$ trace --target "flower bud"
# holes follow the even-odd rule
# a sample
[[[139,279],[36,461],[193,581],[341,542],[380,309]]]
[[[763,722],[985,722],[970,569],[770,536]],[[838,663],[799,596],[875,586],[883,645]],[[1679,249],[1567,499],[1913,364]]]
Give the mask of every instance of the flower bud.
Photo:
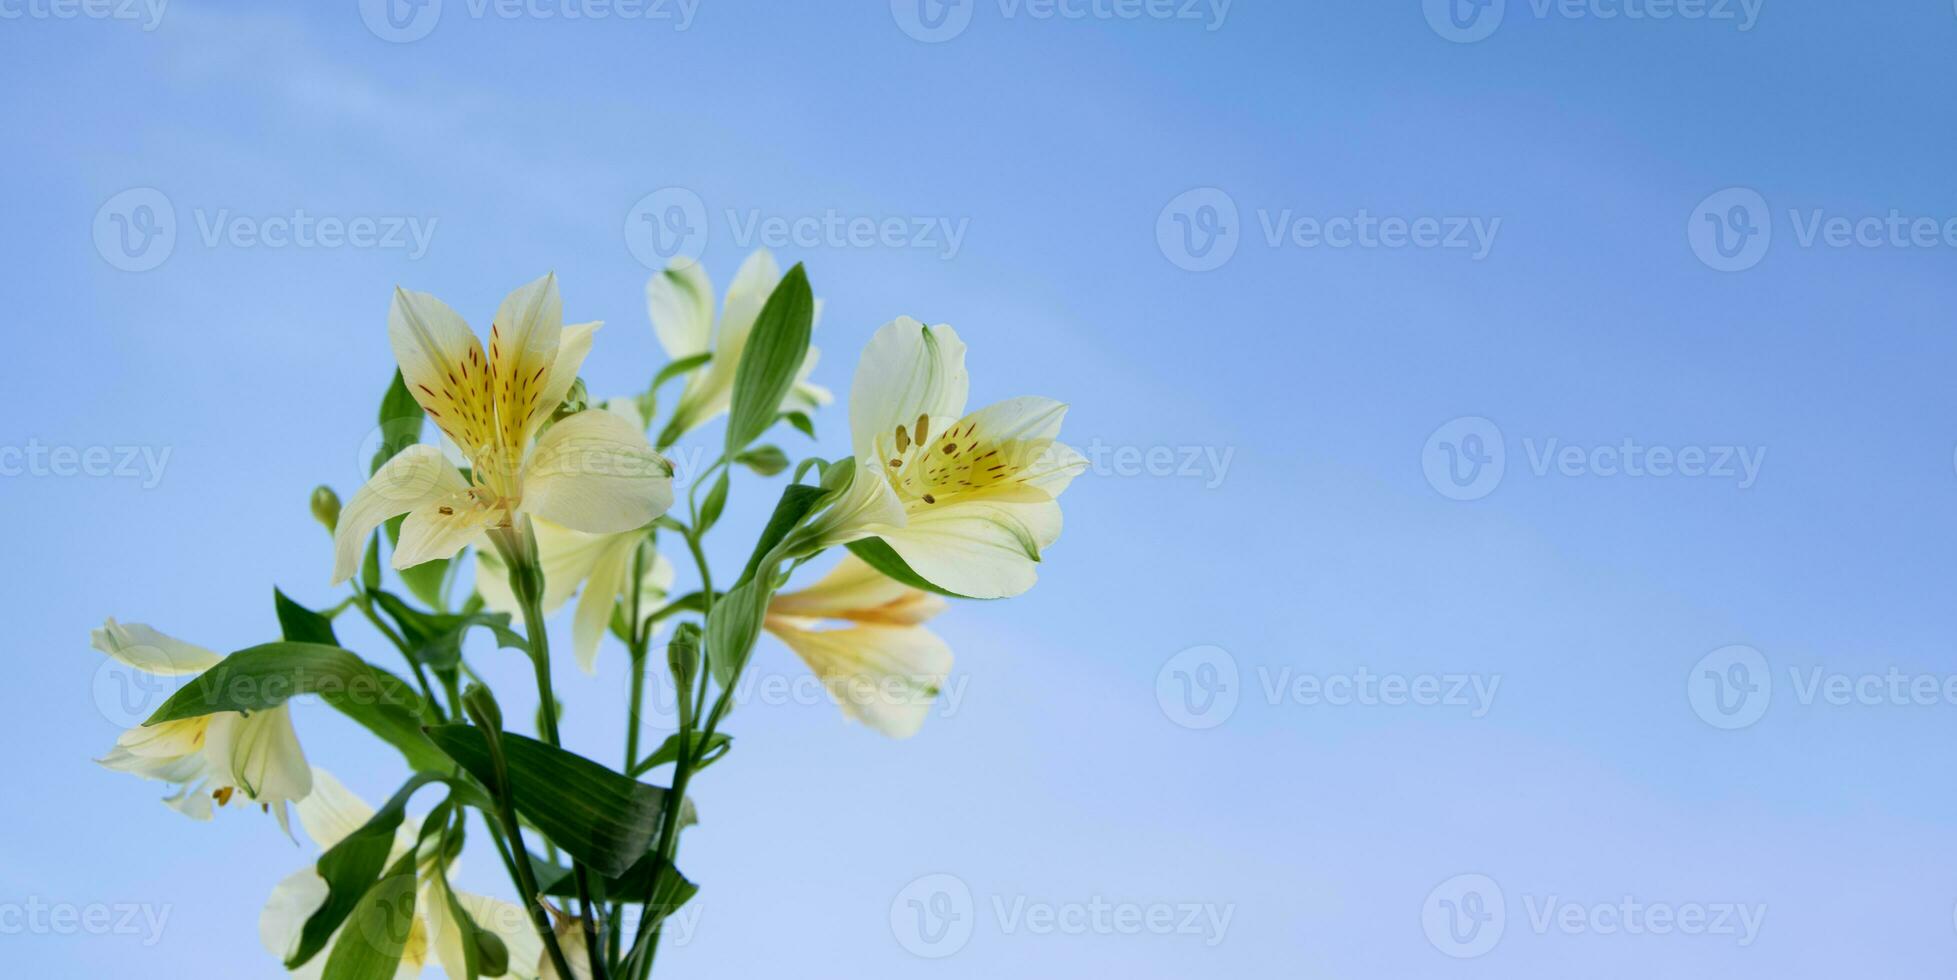
[[[341,501],[330,487],[322,485],[315,488],[310,497],[310,507],[312,515],[331,533],[336,530],[338,520],[341,510]]]

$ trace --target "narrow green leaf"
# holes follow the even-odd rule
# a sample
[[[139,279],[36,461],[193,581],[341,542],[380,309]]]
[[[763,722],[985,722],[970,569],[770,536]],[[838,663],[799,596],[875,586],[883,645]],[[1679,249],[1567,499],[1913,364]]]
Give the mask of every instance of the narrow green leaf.
[[[723,468],[708,493],[700,508],[697,533],[703,535],[715,524],[723,511],[726,503],[730,482],[729,471]]]
[[[586,758],[510,732],[501,735],[515,810],[558,847],[603,875],[617,877],[648,851],[667,791],[629,778]],[[494,784],[493,762],[482,731],[469,725],[446,725],[427,729],[430,739],[479,780]]]
[[[807,353],[813,323],[814,301],[803,266],[798,263],[784,276],[762,308],[751,331],[736,370],[724,450],[734,456],[771,426],[790,391]]]
[[[281,626],[282,638],[288,641],[314,643],[337,646],[338,642],[330,621],[324,616],[293,601],[275,587],[275,608]]]
[[[790,411],[782,414],[782,418],[788,421],[791,425],[810,439],[817,438],[812,419],[807,413],[800,411]]]
[[[313,643],[273,642],[233,653],[177,691],[144,723],[148,725],[223,711],[253,711],[274,708],[295,696],[313,693],[399,749],[416,771],[447,771],[450,762],[421,732],[423,700],[408,684],[339,647]]]
[[[742,581],[752,578],[770,553],[825,502],[830,492],[824,488],[792,483],[786,487],[761,535],[741,577]]]
[[[363,896],[348,918],[346,927],[334,945],[325,965],[323,980],[391,980],[396,975],[414,924],[416,892],[416,880],[411,860],[405,872],[391,874]]]
[[[402,374],[397,369],[381,403],[378,415],[381,442],[371,463],[370,474],[376,471],[397,453],[420,440],[424,416],[423,410],[406,386]]]
[[[671,734],[656,751],[635,766],[632,775],[636,777],[657,767],[677,760],[681,746],[690,742],[698,747],[695,768],[696,772],[717,760],[725,753],[732,740],[731,736],[723,732],[715,732],[711,738],[704,738],[704,733],[694,732],[689,741],[680,733]]]
[[[740,583],[717,600],[707,618],[705,633],[708,665],[715,682],[724,688],[731,687],[743,668],[762,627],[771,590],[766,583],[751,579]]]

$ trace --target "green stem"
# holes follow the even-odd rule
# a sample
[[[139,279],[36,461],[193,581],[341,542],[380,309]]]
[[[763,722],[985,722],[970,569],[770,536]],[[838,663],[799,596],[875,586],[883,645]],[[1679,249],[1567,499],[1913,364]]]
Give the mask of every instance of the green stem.
[[[395,630],[379,617],[372,607],[371,602],[364,593],[356,592],[353,603],[376,628],[381,632],[396,646],[410,666],[427,704],[439,723],[446,723],[447,717],[436,697],[421,664],[415,660],[405,639]]]

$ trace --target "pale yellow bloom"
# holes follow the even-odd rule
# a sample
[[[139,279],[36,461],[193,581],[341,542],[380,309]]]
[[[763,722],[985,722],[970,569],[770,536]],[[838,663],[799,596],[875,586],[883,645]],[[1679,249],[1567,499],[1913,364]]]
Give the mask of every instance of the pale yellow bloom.
[[[248,714],[225,711],[125,730],[107,755],[96,761],[108,768],[179,785],[178,792],[164,802],[194,819],[210,820],[214,806],[240,801],[259,804],[286,821],[285,803],[304,799],[312,789],[311,772],[294,730],[287,704]],[[90,635],[93,648],[130,667],[158,677],[200,674],[221,662],[221,654],[171,637],[140,623],[121,624],[112,618]]]
[[[1043,397],[1018,397],[966,414],[969,383],[964,345],[951,327],[901,318],[879,329],[866,347],[850,395],[850,422],[857,473],[846,494],[811,525],[819,544],[839,544],[867,537],[880,537],[924,580],[963,597],[996,598],[1019,594],[1034,585],[1039,556],[1061,533],[1061,513],[1057,498],[1087,463],[1077,451],[1057,441],[1066,405]]]
[[[453,920],[445,898],[449,890],[434,859],[439,840],[433,836],[417,857],[417,890],[414,916],[395,978],[401,980],[419,977],[432,958],[452,978],[466,975],[461,926]],[[328,887],[312,864],[284,878],[274,889],[260,915],[259,930],[263,946],[282,962],[298,950],[305,923],[328,899]],[[315,791],[295,808],[307,835],[324,851],[365,825],[376,812],[328,771],[313,769]],[[454,889],[454,897],[477,927],[496,934],[509,949],[511,976],[528,980],[537,974],[529,968],[543,947],[527,915],[519,905]],[[386,866],[392,866],[419,838],[420,822],[406,817],[396,833]],[[344,924],[321,950],[290,975],[305,978],[321,977],[334,945],[345,932]]]
[[[804,660],[848,716],[888,736],[905,739],[918,731],[953,662],[952,652],[940,638],[922,625],[947,606],[942,598],[891,580],[852,555],[848,556],[813,586],[772,597],[764,626]],[[841,628],[818,628],[830,621],[841,621]]]
[[[718,322],[714,319],[712,282],[699,263],[686,259],[653,276],[647,284],[647,309],[659,343],[672,361],[711,352],[712,360],[690,374],[666,431],[673,439],[729,411],[735,372],[756,318],[782,277],[773,254],[764,249],[752,253],[742,264],[728,290]],[[811,346],[798,373],[796,383],[781,407],[781,411],[810,410],[830,403],[831,392],[808,381],[820,354]]]
[[[527,514],[590,533],[614,533],[642,527],[667,509],[672,500],[670,464],[652,450],[643,433],[613,413],[585,410],[543,427],[573,385],[598,323],[564,326],[555,276],[546,276],[509,294],[492,323],[488,353],[460,315],[431,295],[397,289],[389,315],[389,337],[408,390],[470,465],[466,478],[435,445],[419,444],[403,450],[382,467],[342,510],[336,532],[334,582],[345,581],[356,570],[366,538],[386,520],[406,513],[392,561],[396,569],[452,556],[488,530],[516,527],[518,515]]]

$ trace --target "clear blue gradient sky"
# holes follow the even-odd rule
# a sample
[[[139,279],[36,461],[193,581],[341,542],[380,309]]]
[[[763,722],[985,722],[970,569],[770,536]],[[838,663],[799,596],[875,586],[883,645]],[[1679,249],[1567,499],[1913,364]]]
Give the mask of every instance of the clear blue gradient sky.
[[[861,344],[896,314],[955,324],[970,345],[974,403],[1036,392],[1072,403],[1065,434],[1098,462],[1064,497],[1067,529],[1025,597],[957,606],[936,624],[958,654],[953,691],[913,741],[888,743],[822,704],[759,694],[730,718],[736,750],[702,779],[681,865],[704,886],[694,918],[661,955],[666,976],[1584,977],[1933,975],[1957,956],[1957,792],[1953,788],[1953,415],[1957,13],[1947,1],[1447,5],[1410,0],[1322,3],[1145,4],[968,0],[961,6],[668,0],[633,20],[570,0],[512,8],[449,0],[433,22],[360,5],[171,0],[154,22],[82,16],[49,0],[0,0],[8,356],[0,359],[11,676],[0,688],[9,801],[0,811],[0,957],[25,976],[277,976],[255,924],[272,884],[314,856],[252,813],[196,825],[156,804],[163,788],[93,766],[119,728],[86,633],[110,614],[227,651],[273,637],[272,586],[327,606],[328,543],[305,509],[316,482],[354,490],[386,374],[385,306],[396,283],[442,295],[480,325],[507,289],[554,268],[571,318],[606,320],[585,376],[598,394],[634,391],[663,363],[643,312],[645,213],[698,201],[704,262],[721,284],[770,224],[815,231],[779,245],[826,301],[816,379],[844,394]],[[402,778],[396,759],[322,704],[296,709],[308,754],[376,801]],[[560,662],[571,745],[609,763],[619,754],[624,657],[609,648],[595,680]],[[402,243],[267,245],[298,212],[403,229]],[[738,488],[713,553],[739,561],[780,482]],[[937,228],[927,241],[869,241],[823,230],[830,214]],[[522,716],[525,665],[486,647],[471,652]],[[1442,703],[1356,703],[1361,674],[1400,682]],[[795,454],[847,451],[842,406],[819,418],[820,443],[780,436]],[[158,931],[71,918],[126,905],[164,918]],[[1379,242],[1457,226],[1486,249]],[[495,860],[473,853],[464,883],[508,895]],[[771,643],[756,668],[787,684],[802,668]],[[347,642],[388,665],[379,637],[349,624]]]

